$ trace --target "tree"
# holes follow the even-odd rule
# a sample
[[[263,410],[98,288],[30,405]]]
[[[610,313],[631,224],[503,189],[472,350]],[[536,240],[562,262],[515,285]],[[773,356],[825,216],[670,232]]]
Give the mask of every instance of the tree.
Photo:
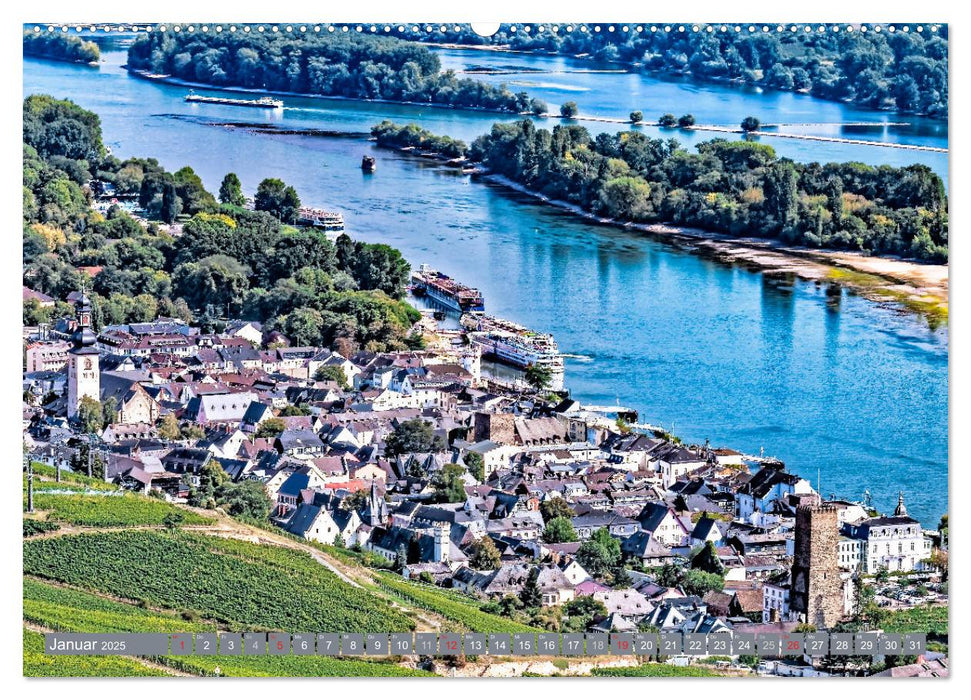
[[[88,433],[98,433],[104,428],[104,415],[101,402],[89,396],[85,395],[80,400],[76,417],[81,432]]]
[[[741,124],[741,128],[744,132],[748,133],[758,131],[761,125],[760,121],[757,117],[748,116],[742,120]]]
[[[477,481],[482,482],[485,480],[484,465],[484,460],[482,455],[476,452],[469,451],[465,454],[463,459],[469,472]]]
[[[531,364],[526,369],[524,373],[524,378],[535,390],[541,390],[549,387],[552,381],[553,373],[549,367],[535,364]]]
[[[577,541],[577,536],[571,521],[567,518],[563,517],[556,517],[548,522],[545,528],[542,536],[544,541],[550,543],[565,543]]]
[[[501,566],[501,556],[499,551],[489,536],[485,536],[475,541],[470,547],[469,564],[471,568],[482,571],[489,571],[497,569]]]
[[[102,424],[104,428],[116,422],[118,414],[117,407],[118,402],[116,398],[112,396],[105,401],[102,406]]]
[[[184,514],[179,511],[174,511],[167,514],[163,519],[162,523],[165,528],[169,530],[175,530],[182,524],[185,518]]]
[[[690,569],[685,571],[681,582],[681,586],[687,595],[694,595],[701,596],[710,591],[721,591],[724,587],[724,578],[719,575],[705,572],[698,569]]]
[[[466,469],[457,464],[451,463],[445,465],[441,470],[435,473],[431,480],[431,484],[435,491],[435,501],[441,503],[460,503],[466,500],[463,477]]]
[[[713,574],[720,575],[724,573],[724,567],[719,558],[713,542],[708,541],[695,556],[691,559],[691,568]]]
[[[216,495],[222,485],[228,482],[229,478],[218,461],[213,459],[203,466],[198,475],[199,482],[197,486],[191,489],[188,501],[190,506],[211,508],[216,505]]]
[[[420,418],[415,418],[401,423],[387,437],[385,443],[385,454],[390,457],[406,454],[415,453],[442,452],[446,446],[443,438],[435,434],[432,425]]]
[[[530,101],[530,112],[535,115],[538,116],[544,115],[548,113],[548,106],[546,102],[537,98],[532,98]]]
[[[562,117],[567,118],[571,118],[575,117],[578,113],[578,107],[575,101],[569,101],[560,106],[560,113]]]
[[[629,113],[630,120],[633,124],[637,124],[643,121],[643,112],[639,110],[636,110]]]
[[[219,189],[219,201],[225,204],[241,207],[245,205],[246,199],[241,186],[241,182],[235,173],[230,172],[224,176]]]
[[[659,126],[664,127],[673,127],[677,122],[676,116],[670,113],[666,113],[659,118],[658,121]]]
[[[281,221],[287,223],[295,223],[300,206],[300,200],[294,188],[285,184],[282,180],[275,178],[266,178],[259,185],[254,200],[255,210],[260,211],[266,211]]]
[[[286,424],[281,418],[273,417],[265,420],[259,424],[255,437],[258,438],[274,438],[286,429]]]
[[[174,413],[167,413],[161,419],[158,424],[158,433],[160,438],[169,441],[178,441],[182,436],[178,421]]]
[[[314,377],[316,381],[335,381],[342,390],[348,390],[350,387],[346,374],[341,366],[335,365],[322,365],[316,371]]]
[[[540,571],[538,567],[533,567],[530,571],[524,586],[519,595],[519,597],[524,607],[529,608],[533,608],[541,606],[542,602],[542,593],[538,585],[538,580]]]
[[[586,571],[595,577],[601,578],[620,562],[621,557],[620,542],[612,536],[606,528],[601,528],[594,532],[590,540],[583,542],[577,552],[576,559]]]
[[[268,516],[273,505],[261,482],[249,480],[237,483],[228,481],[220,486],[216,493],[217,503],[226,508],[227,513],[233,516],[241,516],[264,521]]]
[[[174,223],[181,212],[181,203],[177,196],[175,185],[170,182],[166,182],[162,187],[160,208],[158,210],[158,218],[162,221],[168,224]]]
[[[685,128],[693,126],[696,122],[695,117],[691,114],[685,114],[678,118],[678,127]]]
[[[556,518],[564,518],[569,519],[575,516],[575,512],[563,498],[556,496],[543,501],[540,505],[540,510],[545,522],[549,522]]]

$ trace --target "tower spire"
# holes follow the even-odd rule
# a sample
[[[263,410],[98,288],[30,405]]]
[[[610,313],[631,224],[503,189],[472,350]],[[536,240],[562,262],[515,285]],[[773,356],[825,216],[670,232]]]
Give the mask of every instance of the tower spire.
[[[894,515],[898,517],[904,517],[908,515],[906,507],[904,501],[904,496],[902,491],[898,491],[898,502],[895,510]]]

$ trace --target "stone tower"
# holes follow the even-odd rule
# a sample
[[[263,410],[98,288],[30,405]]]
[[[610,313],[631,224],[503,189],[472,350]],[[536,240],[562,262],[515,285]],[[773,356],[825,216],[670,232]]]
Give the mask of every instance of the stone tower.
[[[81,298],[76,302],[77,329],[72,339],[73,345],[68,354],[68,392],[67,415],[70,420],[76,417],[82,397],[87,396],[100,401],[100,379],[99,352],[96,346],[97,338],[91,327],[91,301],[82,290]]]
[[[798,506],[796,513],[795,538],[795,555],[792,570],[791,609],[799,614],[801,620],[822,629],[829,629],[840,620],[843,610],[842,585],[838,563],[839,528],[837,507],[829,505],[812,504]]]

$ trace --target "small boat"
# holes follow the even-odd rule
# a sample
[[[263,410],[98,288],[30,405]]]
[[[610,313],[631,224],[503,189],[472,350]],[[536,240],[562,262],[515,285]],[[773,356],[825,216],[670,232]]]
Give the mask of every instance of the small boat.
[[[375,172],[376,168],[376,159],[372,156],[366,155],[362,157],[361,167],[362,171],[366,173],[371,173]]]

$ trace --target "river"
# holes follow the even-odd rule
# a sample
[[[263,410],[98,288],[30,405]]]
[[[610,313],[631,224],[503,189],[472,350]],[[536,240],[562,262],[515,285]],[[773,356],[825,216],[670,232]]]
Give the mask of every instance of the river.
[[[169,170],[190,164],[213,192],[226,172],[235,171],[249,194],[263,177],[278,177],[295,186],[306,204],[342,210],[351,237],[393,244],[415,266],[426,262],[483,291],[488,312],[554,334],[567,359],[566,383],[581,402],[631,404],[644,422],[664,425],[688,441],[703,441],[778,457],[816,485],[818,470],[823,494],[859,500],[868,488],[878,509],[893,509],[898,489],[904,492],[910,512],[931,528],[947,509],[948,330],[931,330],[921,318],[836,290],[797,280],[773,279],[745,268],[717,262],[647,237],[578,220],[436,165],[376,148],[362,135],[380,119],[417,121],[433,131],[471,139],[502,117],[483,113],[331,100],[286,99],[287,109],[276,113],[182,102],[186,90],[132,78],[123,71],[124,52],[106,44],[100,69],[25,59],[24,94],[45,93],[72,100],[100,115],[105,140],[118,157],[156,157]],[[804,122],[913,119],[860,110],[805,96],[672,81],[627,74],[561,73],[529,76],[529,80],[586,87],[576,101],[618,117],[633,109],[694,113],[701,122],[735,123],[747,114]],[[946,169],[946,155],[881,148],[826,144],[826,159],[902,164],[921,161],[942,172]],[[340,138],[256,134],[208,125],[206,121],[268,121],[348,132]],[[441,50],[445,65],[512,63],[546,69],[550,61],[573,65],[579,62],[545,57]],[[921,120],[914,128],[883,127],[880,138],[946,147],[946,125]],[[823,158],[821,145],[776,139],[779,152],[793,158]],[[378,173],[365,177],[357,166],[367,151],[378,158]],[[620,92],[614,80],[637,86],[652,102]],[[530,90],[553,102],[549,87]],[[799,118],[790,118],[789,105],[798,105]]]

